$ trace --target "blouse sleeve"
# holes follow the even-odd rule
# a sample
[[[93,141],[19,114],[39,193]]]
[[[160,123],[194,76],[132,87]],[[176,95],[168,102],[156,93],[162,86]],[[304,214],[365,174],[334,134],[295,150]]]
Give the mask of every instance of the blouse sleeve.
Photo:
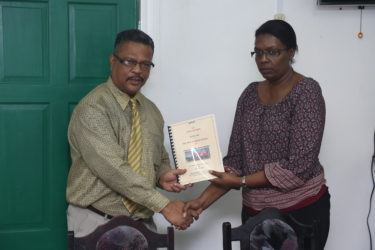
[[[267,179],[271,182],[271,184],[284,190],[290,190],[302,185],[309,180],[321,173],[322,169],[320,165],[318,157],[320,150],[325,121],[325,104],[320,87],[316,81],[312,80],[305,84],[297,100],[295,108],[292,114],[292,121],[290,131],[289,154],[289,158],[274,163],[266,164],[264,168]]]
[[[244,94],[242,94],[238,101],[234,120],[227,154],[223,159],[224,165],[229,167],[237,176],[242,176],[243,174],[242,151],[243,149],[241,137],[242,125],[242,121],[243,107],[242,102]]]

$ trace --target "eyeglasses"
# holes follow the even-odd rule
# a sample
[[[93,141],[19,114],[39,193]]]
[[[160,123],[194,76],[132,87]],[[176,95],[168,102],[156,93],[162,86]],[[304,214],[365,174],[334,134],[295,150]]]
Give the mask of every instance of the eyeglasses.
[[[271,59],[278,57],[283,51],[287,51],[289,49],[280,49],[276,50],[256,50],[252,52],[251,53],[251,57],[253,57],[255,53],[255,58],[258,59],[262,58],[263,54],[264,55],[268,58],[272,58]]]
[[[131,68],[133,68],[137,66],[138,63],[139,65],[141,70],[144,71],[150,71],[151,67],[152,67],[156,66],[151,62],[137,62],[136,60],[128,59],[121,59],[115,54],[113,54],[116,59],[122,64],[126,67]]]

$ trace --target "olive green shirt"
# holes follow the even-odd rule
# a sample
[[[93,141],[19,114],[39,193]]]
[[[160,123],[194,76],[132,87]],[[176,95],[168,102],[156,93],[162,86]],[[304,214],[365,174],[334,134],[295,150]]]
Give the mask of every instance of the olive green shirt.
[[[160,176],[171,168],[168,155],[164,147],[164,135],[163,131],[164,121],[158,108],[148,99],[140,93],[136,93],[137,106],[140,116],[142,140],[141,174],[135,174],[127,161],[131,129],[131,105],[128,105],[130,97],[118,89],[109,77],[107,82],[100,85],[93,90],[81,100],[74,110],[69,124],[68,135],[72,160],[72,164],[69,173],[67,184],[66,198],[69,203],[81,207],[86,207],[91,205],[103,212],[113,216],[130,214],[122,202],[123,196],[145,207],[132,214],[140,218],[150,218],[154,212],[160,212],[170,201],[155,188]]]

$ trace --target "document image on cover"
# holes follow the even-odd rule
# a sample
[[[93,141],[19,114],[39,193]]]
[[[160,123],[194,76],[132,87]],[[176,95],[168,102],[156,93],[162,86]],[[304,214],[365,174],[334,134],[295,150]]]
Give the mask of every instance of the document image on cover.
[[[224,172],[224,169],[218,139],[214,115],[209,115],[182,122],[181,122],[168,126],[169,135],[170,139],[173,157],[176,167],[180,169],[187,169],[186,173],[179,176],[179,183],[183,185],[216,178],[207,171],[212,170]]]

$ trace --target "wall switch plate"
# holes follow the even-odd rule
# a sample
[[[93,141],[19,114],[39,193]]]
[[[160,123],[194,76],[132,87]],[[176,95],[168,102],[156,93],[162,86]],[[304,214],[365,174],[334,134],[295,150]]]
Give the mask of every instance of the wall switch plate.
[[[274,15],[274,19],[283,20],[285,20],[285,15],[282,13],[278,13]]]

